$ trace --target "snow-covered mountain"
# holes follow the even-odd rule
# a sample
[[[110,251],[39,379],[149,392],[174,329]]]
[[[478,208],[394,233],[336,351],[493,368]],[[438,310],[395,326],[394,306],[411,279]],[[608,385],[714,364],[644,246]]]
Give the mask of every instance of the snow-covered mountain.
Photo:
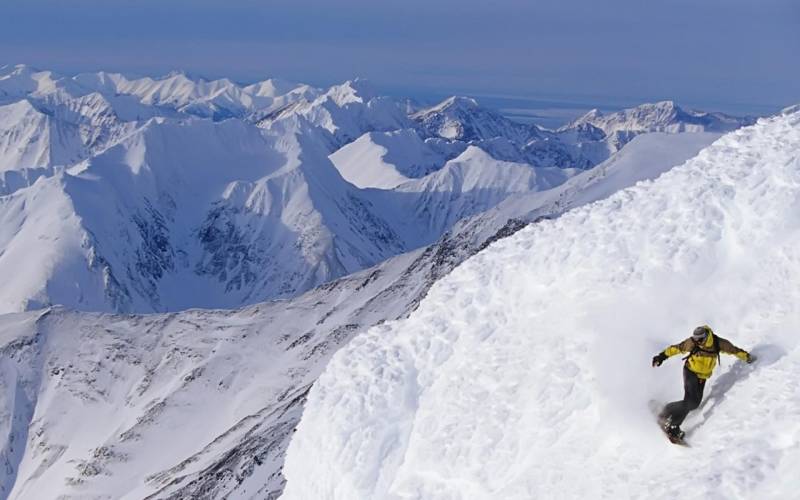
[[[72,496],[127,498],[276,498],[283,488],[283,458],[303,409],[307,392],[334,353],[356,335],[374,325],[406,316],[421,302],[431,285],[467,258],[532,221],[556,217],[569,208],[588,203],[641,179],[651,178],[688,159],[717,136],[711,134],[643,135],[603,165],[575,176],[555,188],[533,193],[521,191],[491,210],[460,222],[433,245],[388,259],[377,266],[324,285],[293,299],[261,304],[234,311],[193,311],[156,315],[106,315],[72,312],[61,308],[0,316],[0,461],[0,492],[9,498]]]
[[[423,139],[414,128],[383,132],[369,132],[342,147],[329,157],[344,178],[349,182],[361,188],[392,189],[409,180],[423,177],[439,169],[451,158],[463,152],[467,145],[459,141],[449,141],[438,138]]]
[[[120,140],[135,128],[134,122],[121,120],[107,99],[95,92],[76,98],[54,99],[52,95],[40,100],[23,99],[0,107],[0,174],[10,171],[20,172],[30,168],[46,168],[76,164]],[[142,116],[149,115],[143,111]]]
[[[452,97],[433,107],[417,111],[410,116],[427,135],[479,146],[498,160],[527,163],[538,167],[589,168],[606,160],[638,134],[652,132],[725,132],[754,122],[749,118],[742,119],[719,113],[707,113],[682,110],[670,102],[644,105],[607,116],[595,110],[556,131],[547,130],[534,125],[516,123],[492,111],[481,108],[474,99]]]
[[[320,91],[305,84],[292,84],[275,80],[267,80],[243,86],[226,79],[208,80],[201,78],[193,78],[181,72],[174,72],[159,78],[130,78],[121,74],[103,72],[82,74],[72,77],[67,77],[48,71],[43,71],[23,65],[0,67],[0,103],[23,98],[36,99],[48,96],[55,96],[76,98],[95,92],[111,98],[121,111],[137,104],[156,109],[159,115],[178,113],[218,120],[233,117],[243,118],[254,113],[264,113],[281,108],[297,100],[312,98]]]
[[[610,135],[620,132],[695,132],[699,131],[716,132],[727,132],[755,122],[755,118],[749,117],[742,118],[716,112],[705,112],[681,108],[672,101],[662,101],[657,103],[645,104],[632,108],[609,114],[605,114],[595,109],[560,129],[566,131],[581,126],[590,125],[599,129]]]
[[[357,79],[322,90],[270,79],[245,86],[223,79],[210,81],[176,73],[159,78],[134,78],[103,72],[66,77],[24,66],[0,68],[0,270],[13,285],[0,290],[0,313],[60,304],[83,310],[130,312],[174,311],[192,307],[237,307],[270,299],[295,296],[320,284],[377,264],[392,256],[433,243],[462,218],[488,211],[508,198],[553,187],[612,156],[639,132],[630,132],[624,141],[612,140],[599,128],[586,124],[555,132],[514,123],[466,98],[451,98],[432,108],[410,111],[405,103],[378,95],[367,82]]]
[[[88,310],[172,310],[194,307],[232,306],[288,295],[375,264],[407,249],[407,241],[400,239],[368,199],[339,177],[313,133],[301,127],[272,135],[235,119],[219,123],[200,120],[189,124],[152,119],[120,143],[65,171],[60,171],[0,200],[4,254],[0,263],[4,274],[14,275],[15,286],[3,288],[1,305],[6,312],[57,303]],[[33,242],[52,239],[58,244],[41,246]],[[58,219],[74,221],[70,224],[57,224]]]
[[[369,83],[363,80],[355,79],[332,87],[327,91],[312,99],[301,99],[264,117],[258,122],[259,126],[267,128],[273,123],[283,118],[294,116],[302,117],[310,123],[330,133],[330,146],[333,151],[356,139],[364,133],[378,131],[391,131],[408,128],[412,123],[400,103],[390,98],[377,95]]]
[[[800,113],[793,112],[732,132],[680,167],[599,201],[529,226],[487,248],[435,284],[411,317],[373,327],[337,352],[310,391],[304,415],[291,442],[284,470],[288,483],[282,498],[370,499],[375,498],[677,498],[786,498],[796,495],[800,429],[800,352],[795,333],[799,327],[800,233]],[[707,385],[705,402],[684,424],[691,448],[674,447],[661,434],[647,405],[651,399],[662,402],[682,398],[681,363],[673,358],[657,371],[649,366],[651,356],[704,323],[759,357],[750,367],[726,356]]]
[[[475,99],[454,96],[433,107],[421,110],[411,115],[429,135],[437,136],[447,139],[455,139],[467,142],[488,140],[498,137],[503,137],[515,143],[524,144],[541,136],[538,127],[516,123],[494,112],[480,107]]]

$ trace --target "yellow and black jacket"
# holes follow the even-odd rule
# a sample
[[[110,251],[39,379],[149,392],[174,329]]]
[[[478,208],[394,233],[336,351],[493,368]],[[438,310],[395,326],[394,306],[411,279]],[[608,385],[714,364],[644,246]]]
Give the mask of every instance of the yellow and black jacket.
[[[709,333],[704,341],[698,344],[691,337],[677,344],[671,345],[664,350],[663,354],[668,357],[682,353],[690,353],[686,361],[687,368],[696,374],[700,379],[708,379],[711,375],[717,363],[717,359],[720,352],[733,355],[742,360],[747,361],[749,357],[748,352],[734,345],[729,341],[723,338],[716,336],[709,327]]]

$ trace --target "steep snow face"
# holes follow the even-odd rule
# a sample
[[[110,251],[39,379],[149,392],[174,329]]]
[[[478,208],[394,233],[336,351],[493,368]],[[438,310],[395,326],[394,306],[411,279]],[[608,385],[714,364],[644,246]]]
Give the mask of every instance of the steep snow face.
[[[12,170],[18,171],[30,168],[44,168],[56,166],[68,166],[81,161],[121,139],[136,128],[135,120],[124,120],[120,118],[111,102],[99,93],[92,93],[77,97],[54,94],[35,99],[25,99],[0,107],[0,172]],[[153,111],[136,104],[116,99],[126,114],[135,115],[135,119],[142,119],[156,115]]]
[[[399,185],[394,192],[400,207],[393,211],[406,218],[413,216],[418,220],[413,226],[429,240],[434,240],[459,220],[489,209],[516,193],[532,193],[550,189],[561,184],[567,179],[579,171],[575,169],[536,168],[526,164],[498,161],[477,146],[469,146],[460,156],[447,162],[443,168],[421,179],[413,180]]]
[[[440,168],[447,160],[460,153],[466,148],[465,144],[457,142],[451,143],[435,138],[423,140],[414,129],[404,129],[390,132],[372,132],[365,134],[329,156],[343,178],[358,187],[365,188],[391,189],[409,180],[422,177]]]
[[[768,119],[725,136],[695,158],[659,177],[548,222],[544,221],[496,243],[438,282],[409,319],[373,327],[337,353],[310,392],[303,418],[289,448],[285,469],[288,484],[283,498],[479,498],[600,497],[786,498],[796,492],[800,433],[800,350],[794,334],[798,329],[800,264],[800,113]],[[661,403],[682,397],[681,362],[673,358],[658,370],[650,368],[650,357],[703,322],[760,358],[751,367],[727,357],[707,385],[705,404],[684,423],[692,448],[673,447],[661,435],[647,406],[650,399]]]
[[[720,113],[713,113],[690,110],[686,110],[678,106],[672,101],[663,101],[655,103],[641,105],[637,107],[606,115],[595,109],[566,126],[561,130],[566,130],[580,126],[591,125],[603,130],[606,134],[611,135],[618,131],[637,132],[650,132],[657,131],[674,133],[679,132],[696,132],[700,131],[717,132],[726,132],[755,122],[753,118],[740,118]]]
[[[714,142],[721,134],[707,133],[679,134],[651,133],[636,136],[626,147],[601,164],[587,171],[583,171],[554,188],[531,194],[525,193],[513,194],[492,208],[474,217],[460,221],[453,226],[452,233],[466,232],[470,226],[477,232],[481,226],[492,227],[491,220],[535,221],[544,218],[554,218],[573,208],[605,198],[640,181],[657,178],[661,174],[697,155],[700,151]]]
[[[50,135],[50,123],[46,116],[40,113],[26,100],[4,106],[0,106],[0,171],[15,170],[23,166],[27,167],[46,166],[51,166]],[[79,142],[74,147],[80,151],[83,147]]]
[[[103,303],[102,288],[102,275],[87,272],[95,263],[84,257],[89,236],[84,229],[70,199],[64,192],[63,175],[47,179],[40,179],[29,188],[7,197],[0,197],[0,248],[4,249],[0,257],[0,271],[4,277],[4,284],[0,293],[0,311],[5,312],[40,308],[49,303],[53,297],[68,298],[79,304],[97,307]],[[51,281],[56,274],[59,278],[57,284]]]

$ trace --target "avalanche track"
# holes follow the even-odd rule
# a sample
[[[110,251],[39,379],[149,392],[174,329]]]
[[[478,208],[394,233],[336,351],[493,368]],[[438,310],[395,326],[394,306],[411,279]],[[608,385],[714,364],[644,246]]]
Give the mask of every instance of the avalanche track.
[[[286,499],[667,498],[789,498],[797,495],[800,480],[800,350],[797,342],[800,318],[800,111],[764,120],[726,136],[680,167],[554,220],[532,225],[476,255],[435,285],[417,310],[407,319],[372,327],[337,353],[310,392],[306,410],[288,450]],[[650,367],[650,357],[703,323],[761,358],[750,366],[726,356],[707,386],[704,403],[684,424],[692,448],[672,447],[658,431],[647,409],[648,400],[666,401],[682,397],[681,361],[674,357],[657,370]]]

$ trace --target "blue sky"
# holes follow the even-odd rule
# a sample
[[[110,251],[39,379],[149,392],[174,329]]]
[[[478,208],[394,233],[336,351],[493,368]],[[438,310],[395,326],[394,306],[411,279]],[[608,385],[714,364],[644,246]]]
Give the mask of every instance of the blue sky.
[[[612,107],[668,98],[690,106],[739,112],[768,112],[800,101],[800,3],[796,0],[549,0],[538,1],[408,0],[394,2],[357,0],[328,1],[92,0],[4,0],[0,10],[0,63],[25,63],[66,73],[103,69],[143,74],[161,74],[177,68],[210,77],[225,76],[245,82],[272,76],[319,85],[333,84],[356,76],[367,78],[380,90],[391,94],[430,98],[457,93],[473,95],[512,108],[605,104]]]

